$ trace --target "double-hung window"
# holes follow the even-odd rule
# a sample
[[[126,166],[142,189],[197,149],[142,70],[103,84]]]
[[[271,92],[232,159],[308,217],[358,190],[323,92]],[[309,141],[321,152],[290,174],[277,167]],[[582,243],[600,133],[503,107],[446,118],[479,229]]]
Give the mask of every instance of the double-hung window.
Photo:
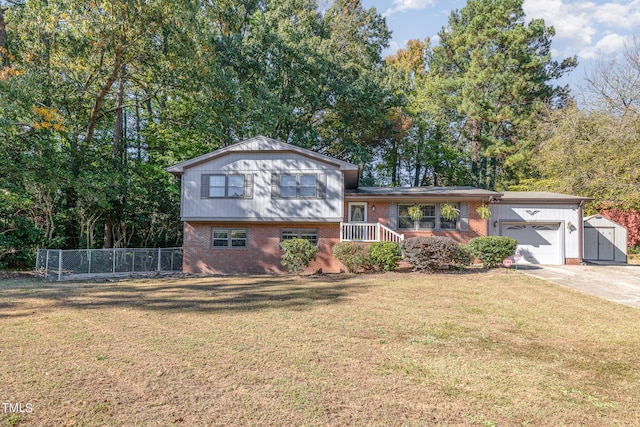
[[[226,229],[214,228],[212,231],[212,248],[245,248],[247,245],[247,229]]]
[[[274,173],[272,179],[272,198],[317,198],[321,199],[325,198],[326,174],[294,174],[290,173],[280,174]]]
[[[202,177],[202,184],[201,198],[252,198],[252,182],[253,175],[233,174],[204,174]]]
[[[307,240],[316,246],[318,243],[318,229],[281,229],[281,241],[288,240],[296,238]]]
[[[414,220],[409,213],[409,208],[416,205],[406,204],[398,204],[398,229],[415,229],[416,221],[419,229],[428,230],[454,230],[458,229],[458,222],[459,218],[449,219],[444,218],[441,214],[441,204],[418,204],[421,214],[420,220]],[[459,208],[457,204],[453,206]]]
[[[295,198],[316,197],[317,191],[317,178],[315,174],[305,174],[303,175],[280,175],[280,197],[289,198]]]

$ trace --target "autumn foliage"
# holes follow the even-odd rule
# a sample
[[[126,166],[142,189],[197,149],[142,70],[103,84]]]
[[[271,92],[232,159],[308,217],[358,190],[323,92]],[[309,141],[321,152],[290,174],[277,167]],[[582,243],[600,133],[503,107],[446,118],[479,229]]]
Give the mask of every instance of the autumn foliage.
[[[627,246],[633,246],[640,245],[640,211],[636,210],[625,210],[613,208],[611,209],[606,209],[601,211],[600,214],[608,219],[613,221],[627,228]]]

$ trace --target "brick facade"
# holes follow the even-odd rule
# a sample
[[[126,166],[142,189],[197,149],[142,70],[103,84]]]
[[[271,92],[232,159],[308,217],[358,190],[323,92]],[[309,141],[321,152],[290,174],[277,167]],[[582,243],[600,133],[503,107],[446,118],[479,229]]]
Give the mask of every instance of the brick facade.
[[[190,273],[219,274],[282,274],[288,272],[281,264],[280,238],[282,229],[318,229],[318,251],[316,258],[304,272],[311,273],[320,269],[324,272],[337,272],[344,271],[342,264],[333,257],[332,247],[339,242],[340,228],[338,223],[260,223],[238,222],[233,223],[221,222],[188,222],[184,222],[184,248],[183,271]],[[464,244],[474,237],[487,235],[487,221],[481,219],[476,211],[482,202],[469,202],[469,229],[465,231],[397,230],[407,238],[419,236],[437,235],[449,237]],[[213,228],[230,229],[247,229],[247,246],[242,248],[213,248],[212,243],[212,232]],[[389,226],[389,202],[376,202],[368,202],[367,222],[373,223],[377,222]],[[349,211],[345,203],[345,213]]]
[[[488,228],[488,221],[481,219],[476,210],[482,205],[482,201],[471,201],[467,202],[469,206],[468,230],[463,231],[453,230],[434,231],[432,230],[413,230],[403,229],[395,230],[406,238],[422,236],[444,236],[449,237],[460,243],[467,243],[471,238],[488,235],[487,226]],[[390,202],[380,201],[370,201],[367,205],[367,222],[372,223],[379,222],[385,226],[389,226],[389,216]],[[350,202],[345,202],[345,216],[344,221],[347,222],[349,213],[348,204]]]
[[[321,269],[325,272],[338,272],[344,267],[332,257],[332,246],[339,242],[339,224],[335,223],[250,223],[244,222],[232,223],[210,222],[184,222],[184,246],[183,271],[190,273],[219,274],[280,274],[288,272],[281,264],[280,234],[282,229],[318,229],[318,252],[315,259],[304,273],[311,273]],[[247,246],[243,248],[212,248],[212,232],[212,228],[235,229],[247,229]]]

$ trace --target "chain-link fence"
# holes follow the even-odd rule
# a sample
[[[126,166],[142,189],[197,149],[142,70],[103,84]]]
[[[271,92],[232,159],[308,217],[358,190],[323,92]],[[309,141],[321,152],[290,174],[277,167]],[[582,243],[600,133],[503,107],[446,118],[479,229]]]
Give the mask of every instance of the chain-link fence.
[[[120,248],[116,249],[94,249],[74,250],[40,249],[37,252],[36,268],[35,272],[36,276],[42,277],[54,280],[75,279],[84,277],[105,276],[117,276],[156,272],[170,272],[182,270],[182,248]]]

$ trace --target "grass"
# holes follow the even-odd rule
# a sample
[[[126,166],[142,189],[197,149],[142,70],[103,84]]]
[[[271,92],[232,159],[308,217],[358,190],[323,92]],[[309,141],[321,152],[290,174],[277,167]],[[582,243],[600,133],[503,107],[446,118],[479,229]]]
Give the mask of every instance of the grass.
[[[397,273],[364,276],[175,278],[108,283],[43,283],[17,280],[0,282],[0,401],[33,405],[32,413],[0,413],[0,426],[184,425],[525,425],[635,425],[640,417],[640,356],[640,311],[583,294],[517,273],[491,271],[448,275]]]

